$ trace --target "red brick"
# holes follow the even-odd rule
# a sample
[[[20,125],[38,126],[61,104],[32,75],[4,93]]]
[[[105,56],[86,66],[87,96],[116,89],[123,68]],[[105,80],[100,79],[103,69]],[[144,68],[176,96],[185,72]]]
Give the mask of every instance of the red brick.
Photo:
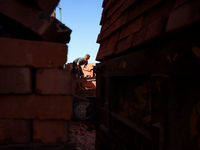
[[[63,24],[62,23],[62,28],[66,29],[61,32],[58,31],[58,26],[61,22],[57,20],[57,19],[46,14],[38,8],[33,5],[28,4],[23,2],[23,1],[10,0],[8,1],[2,1],[0,7],[0,13],[4,15],[13,20],[13,30],[17,30],[18,34],[21,33],[21,36],[28,37],[32,39],[36,39],[46,41],[61,42],[68,43],[69,41],[69,37],[72,31],[68,28]],[[10,22],[8,21],[4,21],[5,25],[7,22],[7,26],[9,26]],[[64,34],[65,39],[60,39],[59,35],[60,36],[64,36],[62,35]],[[28,33],[24,32],[24,30],[28,31]]]
[[[145,14],[144,15],[143,19],[142,28],[146,27],[147,26],[154,21],[159,18],[164,17],[168,18],[171,11],[173,10],[174,6],[174,1],[167,1],[164,3],[161,4],[163,5],[159,5],[161,6],[154,8],[156,9],[153,9],[147,13]]]
[[[15,93],[18,94],[23,93],[25,94],[32,93],[32,82],[31,73],[31,69],[27,67],[0,67],[0,93],[3,94]]]
[[[30,66],[38,68],[42,68],[63,67],[67,60],[67,53],[68,49],[67,45],[47,42],[40,42],[36,41],[22,40],[6,38],[0,38],[0,46],[1,44],[0,51],[0,66]]]
[[[72,72],[64,69],[38,69],[36,73],[36,92],[37,94],[50,95],[60,95],[58,94],[65,95],[73,95],[75,92],[75,85],[74,78],[71,73]]]
[[[28,1],[24,1],[24,2],[28,2],[33,3],[43,10],[44,10],[44,12],[50,15],[51,15],[51,14],[54,10],[58,4],[59,0],[49,0],[47,4],[46,1],[47,0],[32,0]]]
[[[135,34],[132,34],[126,38],[124,42],[123,49],[123,51],[129,49],[127,48],[131,48]]]
[[[133,46],[139,45],[140,44],[144,42],[144,40],[146,33],[147,28],[144,28],[140,31],[135,33],[134,39],[132,45]]]
[[[69,126],[67,121],[61,120],[42,120],[44,121],[38,120],[34,120],[33,123],[33,142],[36,143],[56,143],[67,142],[68,140],[69,130]]]
[[[116,0],[108,0],[105,5],[104,8],[105,11],[109,11],[107,10],[110,9],[110,8],[114,2]]]
[[[122,39],[124,40],[119,41],[117,44],[116,54],[118,54],[124,51],[123,50],[124,43],[126,39]]]
[[[100,45],[96,58],[96,60],[99,61],[102,59],[105,52],[104,51],[104,47],[103,49]]]
[[[3,119],[54,119],[62,119],[67,120],[71,119],[72,111],[72,97],[70,96],[50,96],[30,95],[0,95],[0,118]]]
[[[130,35],[130,34],[134,34],[132,33],[139,31],[141,28],[142,23],[143,19],[143,17],[141,17],[137,19],[128,24],[121,29],[121,31],[119,39],[120,40]]]
[[[150,24],[149,24],[147,28],[146,33],[144,40],[145,41],[147,41],[156,37],[164,37],[165,35],[165,30],[167,19],[168,18],[160,18],[154,21]]]
[[[104,57],[109,56],[115,54],[116,49],[117,47],[116,48],[117,44],[115,43],[111,45],[110,45],[105,49],[105,53]]]
[[[116,9],[119,9],[122,5],[124,2],[124,0],[117,0],[115,4],[114,2],[114,4],[109,10],[107,13],[106,20],[118,10]]]
[[[29,143],[31,139],[31,122],[27,120],[23,120],[5,119],[0,119],[0,144],[10,144],[17,143],[15,144]]]
[[[139,0],[126,0],[124,4],[123,5],[122,11],[125,11],[126,10],[138,1]]]
[[[116,43],[109,45],[105,48],[101,47],[100,48],[97,55],[96,60],[99,60],[97,61],[101,60],[101,59],[111,55],[115,54],[116,48],[117,48],[116,45],[117,47]]]
[[[190,0],[176,0],[175,7],[176,8],[186,3],[187,2],[192,1]]]
[[[104,40],[113,33],[115,32],[124,25],[125,25],[127,16],[128,16],[128,13],[127,13],[123,15],[119,18],[106,30],[102,33],[101,32],[101,37],[100,41],[103,41]]]
[[[117,47],[116,54],[122,53],[124,51],[132,47],[132,45],[134,38],[134,34],[131,34],[131,35],[121,41],[120,40],[121,44],[120,42]]]
[[[199,14],[200,6],[200,2],[198,1],[194,1],[185,4],[180,7],[179,7],[171,12],[169,17],[166,29],[166,32],[169,32],[174,31],[178,29],[180,29],[187,26],[195,23],[199,21],[200,21],[200,12]]]
[[[115,43],[119,40],[120,31],[114,34],[108,38],[107,46],[109,46]]]
[[[147,11],[154,7],[163,0],[146,0],[144,1],[143,1],[139,4],[132,8],[129,12],[128,19],[127,17],[127,22],[129,22],[136,18],[137,17],[141,15]]]

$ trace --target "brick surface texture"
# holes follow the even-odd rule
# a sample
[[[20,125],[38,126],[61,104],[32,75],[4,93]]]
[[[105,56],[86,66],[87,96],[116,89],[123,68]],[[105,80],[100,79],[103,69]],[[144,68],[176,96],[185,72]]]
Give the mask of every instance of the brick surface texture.
[[[5,94],[14,93],[18,94],[22,93],[24,94],[28,94],[32,93],[32,82],[31,73],[31,69],[27,67],[0,67],[0,94]]]
[[[33,123],[33,142],[36,143],[56,143],[67,142],[68,140],[68,136],[69,126],[67,121],[61,120],[42,120],[44,121],[38,120],[34,120]]]
[[[23,120],[5,119],[0,119],[0,144],[12,144],[17,143],[15,144],[29,143],[31,139],[31,121],[27,120]]]
[[[60,94],[65,95],[73,95],[75,91],[75,85],[74,78],[71,73],[71,71],[59,69],[38,69],[36,75],[36,92],[37,94],[52,95],[52,94],[56,95]]]
[[[70,96],[50,96],[30,95],[0,95],[0,118],[9,119],[62,119],[67,120],[71,119],[72,111],[72,97]]]
[[[54,68],[63,67],[63,66],[67,60],[67,45],[47,42],[32,41],[26,40],[22,40],[6,38],[1,38],[0,41],[0,46],[1,44],[0,51],[0,66],[31,66],[37,68]]]

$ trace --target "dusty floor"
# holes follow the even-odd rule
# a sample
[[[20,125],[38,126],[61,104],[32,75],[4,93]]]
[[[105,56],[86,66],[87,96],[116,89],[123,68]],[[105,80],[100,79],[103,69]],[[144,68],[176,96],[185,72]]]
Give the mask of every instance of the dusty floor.
[[[96,132],[95,130],[91,131],[86,131],[87,126],[88,127],[85,122],[82,122],[70,121],[69,127],[70,135],[74,137],[76,141],[77,147],[76,149],[79,150],[95,150],[95,140]]]

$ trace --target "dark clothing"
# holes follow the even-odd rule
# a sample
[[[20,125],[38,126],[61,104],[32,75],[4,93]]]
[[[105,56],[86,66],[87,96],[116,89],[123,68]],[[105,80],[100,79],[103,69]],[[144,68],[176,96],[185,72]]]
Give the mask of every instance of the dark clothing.
[[[73,61],[73,65],[75,62],[75,64],[79,63],[79,66],[84,65],[85,67],[88,63],[88,61],[84,62],[84,58],[82,57],[80,57],[78,58]]]
[[[83,78],[84,76],[81,66],[82,65],[86,66],[88,63],[88,61],[84,62],[84,58],[82,57],[80,57],[76,59],[73,61],[73,70],[75,70],[75,71],[78,75],[78,77]],[[77,64],[78,62],[79,64],[79,65],[78,67]],[[76,65],[77,67],[77,68],[76,70]]]

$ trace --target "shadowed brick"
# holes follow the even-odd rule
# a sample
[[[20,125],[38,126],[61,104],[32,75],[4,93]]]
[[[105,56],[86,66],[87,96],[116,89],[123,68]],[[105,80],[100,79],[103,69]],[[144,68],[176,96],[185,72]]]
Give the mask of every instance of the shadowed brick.
[[[200,12],[199,14],[200,6],[200,2],[198,1],[193,1],[191,2],[186,4],[179,7],[171,12],[167,23],[166,32],[169,32],[177,30],[195,23],[200,21]]]
[[[68,123],[69,122],[62,120],[42,120],[44,121],[38,120],[34,120],[33,123],[33,142],[36,143],[56,143],[67,142],[68,140],[69,131],[68,133],[69,128]]]
[[[0,144],[8,144],[15,143],[20,144],[25,143],[29,143],[31,139],[31,122],[28,120],[23,120],[5,119],[0,119]]]
[[[54,67],[58,68],[59,67],[63,67],[63,66],[67,60],[67,45],[47,42],[41,42],[35,41],[23,40],[7,38],[0,38],[0,46],[1,44],[0,51],[0,66],[30,66],[38,68],[48,67]]]
[[[0,95],[0,118],[3,119],[62,119],[67,120],[71,119],[72,111],[72,97],[70,96],[50,96],[30,95]]]
[[[22,68],[20,67],[0,67],[0,93],[2,94],[15,93],[19,94],[20,93],[29,94],[27,93],[32,93],[32,84],[31,73],[31,69],[27,67]]]
[[[38,69],[36,73],[36,93],[39,94],[49,95],[54,94],[71,95],[73,95],[75,91],[75,87],[74,78],[71,73],[72,72],[67,70],[61,69]]]

